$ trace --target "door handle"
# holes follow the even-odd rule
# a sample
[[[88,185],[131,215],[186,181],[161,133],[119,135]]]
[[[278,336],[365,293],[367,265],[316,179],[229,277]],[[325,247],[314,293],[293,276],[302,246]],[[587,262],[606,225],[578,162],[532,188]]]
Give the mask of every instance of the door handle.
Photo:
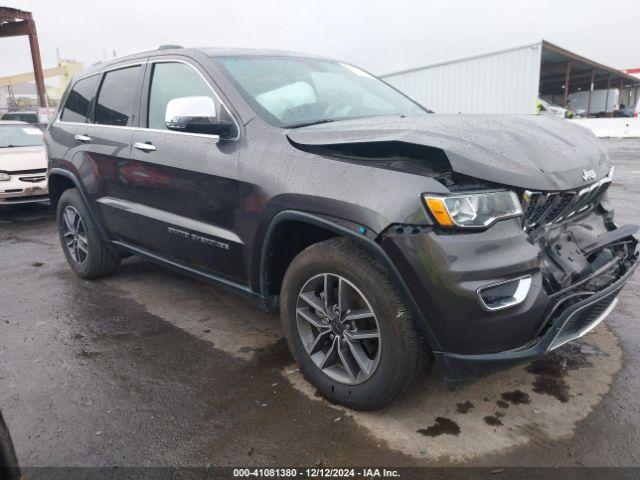
[[[85,135],[77,134],[73,136],[75,139],[81,142],[90,142],[92,141],[91,137]]]
[[[147,152],[156,150],[156,148],[153,144],[149,143],[135,142],[137,143],[134,143],[133,147],[139,150]]]

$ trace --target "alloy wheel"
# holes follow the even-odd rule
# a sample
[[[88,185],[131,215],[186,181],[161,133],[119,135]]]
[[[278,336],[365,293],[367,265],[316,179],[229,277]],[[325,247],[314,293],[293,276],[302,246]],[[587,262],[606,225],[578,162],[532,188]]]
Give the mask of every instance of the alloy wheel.
[[[307,353],[316,366],[332,379],[343,384],[352,385],[363,383],[373,375],[379,363],[381,351],[381,336],[378,322],[374,311],[363,293],[352,283],[340,275],[328,273],[323,273],[313,277],[307,281],[299,293],[296,306],[296,319],[299,335]]]
[[[78,264],[82,264],[86,261],[88,253],[88,239],[84,224],[78,211],[73,206],[66,206],[62,214],[63,219],[62,226],[65,245],[72,259]]]

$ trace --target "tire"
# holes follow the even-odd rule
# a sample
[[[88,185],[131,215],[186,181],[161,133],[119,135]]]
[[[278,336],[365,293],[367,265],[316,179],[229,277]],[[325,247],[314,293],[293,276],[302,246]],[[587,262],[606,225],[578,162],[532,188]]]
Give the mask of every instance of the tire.
[[[375,410],[389,405],[422,377],[432,362],[432,356],[407,307],[384,268],[365,251],[345,238],[334,238],[310,246],[297,255],[287,269],[282,284],[280,300],[281,319],[286,342],[303,375],[329,400],[357,410]],[[340,288],[348,308],[334,308],[332,314],[322,313],[332,311],[325,305],[333,304]],[[319,290],[330,292],[328,302],[318,305],[318,301],[324,302],[328,295],[320,295]],[[366,316],[352,323],[346,319]],[[358,343],[353,339],[372,336]]]
[[[107,246],[102,240],[98,230],[87,209],[77,189],[73,188],[65,191],[60,198],[57,209],[57,222],[60,241],[67,261],[74,272],[80,277],[86,279],[95,279],[111,274],[120,265],[120,260]],[[75,237],[69,231],[75,230]]]

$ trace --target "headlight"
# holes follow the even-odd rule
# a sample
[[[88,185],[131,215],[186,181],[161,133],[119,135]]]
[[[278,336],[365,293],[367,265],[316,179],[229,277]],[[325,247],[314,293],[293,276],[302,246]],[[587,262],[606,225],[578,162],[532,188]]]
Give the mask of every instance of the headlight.
[[[467,194],[448,196],[439,196],[424,194],[424,200],[429,210],[440,225],[444,227],[452,227],[479,228],[486,227],[498,220],[522,215],[522,207],[516,194],[511,191],[499,191],[489,193]]]
[[[8,181],[12,178],[7,173],[1,172],[0,173],[0,181]]]

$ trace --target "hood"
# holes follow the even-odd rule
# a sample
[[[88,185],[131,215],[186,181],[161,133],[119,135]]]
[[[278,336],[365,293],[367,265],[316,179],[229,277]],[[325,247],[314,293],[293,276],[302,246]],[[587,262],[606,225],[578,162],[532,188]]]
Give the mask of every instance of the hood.
[[[538,190],[563,190],[579,188],[595,180],[583,174],[583,170],[596,170],[596,180],[608,175],[610,166],[606,152],[600,142],[589,130],[566,121],[539,115],[452,115],[430,114],[403,118],[377,117],[340,121],[289,130],[287,135],[292,144],[313,152],[313,147],[333,147],[380,142],[390,142],[412,144],[442,151],[445,155],[453,171],[476,178],[505,185]],[[426,154],[424,163],[431,162]]]
[[[47,168],[47,160],[46,151],[44,146],[35,146],[31,147],[22,147],[0,148],[0,171],[10,172],[39,169]]]

